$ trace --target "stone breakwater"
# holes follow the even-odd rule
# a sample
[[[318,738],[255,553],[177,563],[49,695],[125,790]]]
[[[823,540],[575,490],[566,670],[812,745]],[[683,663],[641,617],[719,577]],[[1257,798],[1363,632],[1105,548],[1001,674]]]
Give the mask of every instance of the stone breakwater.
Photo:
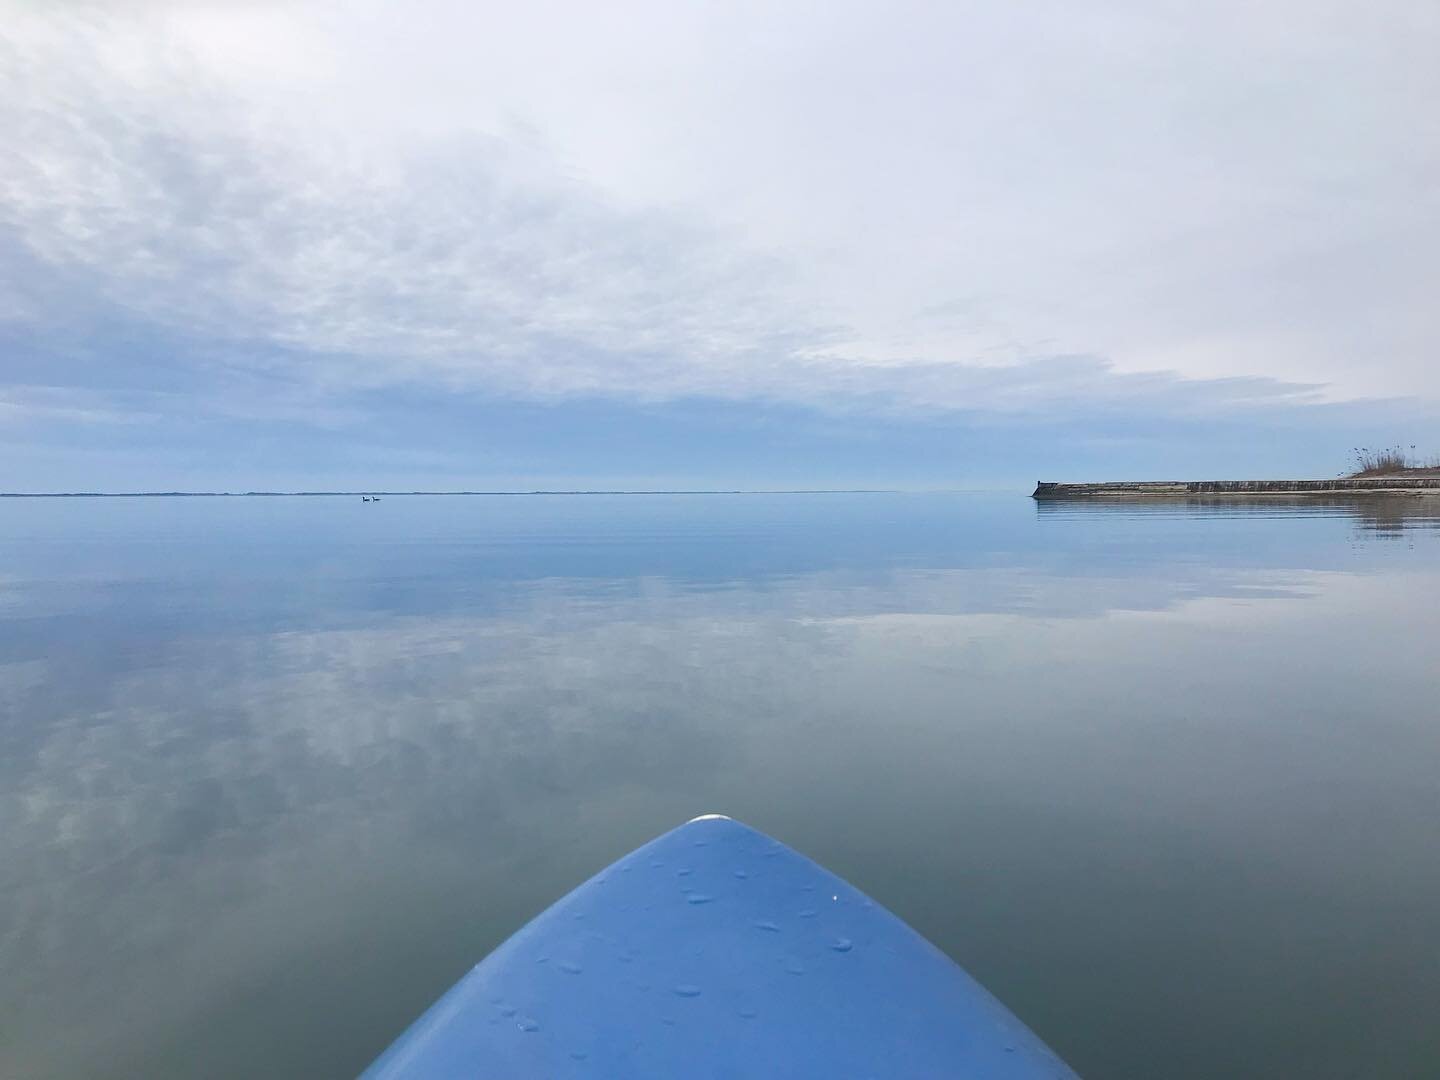
[[[1440,477],[1382,477],[1365,479],[1301,480],[1166,481],[1140,482],[1066,483],[1039,482],[1031,496],[1037,500],[1060,499],[1133,497],[1137,498],[1240,495],[1246,496],[1343,495],[1440,495]]]

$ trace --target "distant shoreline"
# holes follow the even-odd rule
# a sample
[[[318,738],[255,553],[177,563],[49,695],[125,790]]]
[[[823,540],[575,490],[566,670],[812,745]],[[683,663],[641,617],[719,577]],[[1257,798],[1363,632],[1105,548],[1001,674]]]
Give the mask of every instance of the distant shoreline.
[[[675,489],[671,490],[556,490],[500,491],[463,490],[447,491],[398,491],[376,490],[332,491],[288,491],[204,492],[178,491],[95,492],[0,492],[0,498],[235,498],[258,497],[328,497],[481,496],[492,497],[614,495],[722,495],[745,494],[896,494],[898,489]]]

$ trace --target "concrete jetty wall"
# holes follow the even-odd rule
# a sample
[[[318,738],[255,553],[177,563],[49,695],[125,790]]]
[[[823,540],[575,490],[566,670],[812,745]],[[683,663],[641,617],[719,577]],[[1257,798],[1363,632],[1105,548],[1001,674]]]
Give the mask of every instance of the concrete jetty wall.
[[[1297,495],[1312,494],[1335,495],[1440,495],[1440,477],[1384,477],[1372,479],[1298,480],[1178,481],[1079,483],[1039,482],[1031,497],[1038,499],[1051,499],[1137,497],[1172,497],[1230,495]]]

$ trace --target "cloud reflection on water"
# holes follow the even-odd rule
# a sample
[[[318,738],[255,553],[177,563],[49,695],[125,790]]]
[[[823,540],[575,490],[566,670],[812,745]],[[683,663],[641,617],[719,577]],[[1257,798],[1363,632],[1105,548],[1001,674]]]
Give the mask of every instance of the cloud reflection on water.
[[[702,587],[663,576],[513,580],[486,594],[477,611],[351,613],[346,625],[246,624],[216,633],[160,632],[139,655],[104,621],[97,642],[72,623],[69,649],[0,665],[0,695],[11,715],[0,773],[0,867],[8,918],[0,996],[13,1069],[80,1075],[193,1072],[199,1029],[239,1074],[264,1068],[281,1050],[324,1071],[358,1067],[434,989],[570,883],[669,823],[711,808],[750,818],[837,865],[968,962],[1002,973],[1029,950],[1058,947],[1066,903],[1098,903],[1107,876],[1066,864],[1066,845],[1144,860],[1147,845],[1194,847],[1197,896],[1208,858],[1239,860],[1258,879],[1346,893],[1307,827],[1325,802],[1365,801],[1371,783],[1417,822],[1435,807],[1419,765],[1437,737],[1417,722],[1435,690],[1426,645],[1440,630],[1434,561],[1360,557],[1332,532],[1294,569],[1277,568],[1265,543],[1223,560],[1159,555],[1135,527],[1096,509],[1060,516],[1043,509],[1036,525],[1068,531],[1006,566],[935,567],[879,563],[750,577]],[[1414,831],[1389,807],[1369,807],[1390,842],[1347,849],[1345,872],[1393,880]],[[1058,1018],[1095,958],[1069,942],[1075,963],[1026,1014]],[[296,986],[327,995],[313,1031],[285,1036],[281,1015],[297,1007]],[[1009,861],[1003,874],[957,901],[946,875]],[[977,907],[1027,895],[1028,921],[984,911],[990,944],[974,935]],[[906,833],[916,819],[947,840],[954,859],[943,865]],[[1440,897],[1434,873],[1402,872],[1411,895]],[[1273,803],[1275,769],[1301,783],[1285,805]],[[1127,823],[1137,805],[1156,820],[1148,834]],[[343,956],[356,975],[329,974]]]

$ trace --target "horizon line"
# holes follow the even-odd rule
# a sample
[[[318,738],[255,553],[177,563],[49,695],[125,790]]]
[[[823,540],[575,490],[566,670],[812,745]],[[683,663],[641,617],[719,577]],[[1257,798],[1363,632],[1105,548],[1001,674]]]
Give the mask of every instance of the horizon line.
[[[798,494],[859,494],[902,493],[905,489],[892,488],[798,489],[568,489],[500,490],[408,490],[264,491],[140,491],[118,492],[88,491],[58,492],[0,492],[0,498],[130,498],[153,497],[239,498],[250,497],[443,496],[633,495]]]

